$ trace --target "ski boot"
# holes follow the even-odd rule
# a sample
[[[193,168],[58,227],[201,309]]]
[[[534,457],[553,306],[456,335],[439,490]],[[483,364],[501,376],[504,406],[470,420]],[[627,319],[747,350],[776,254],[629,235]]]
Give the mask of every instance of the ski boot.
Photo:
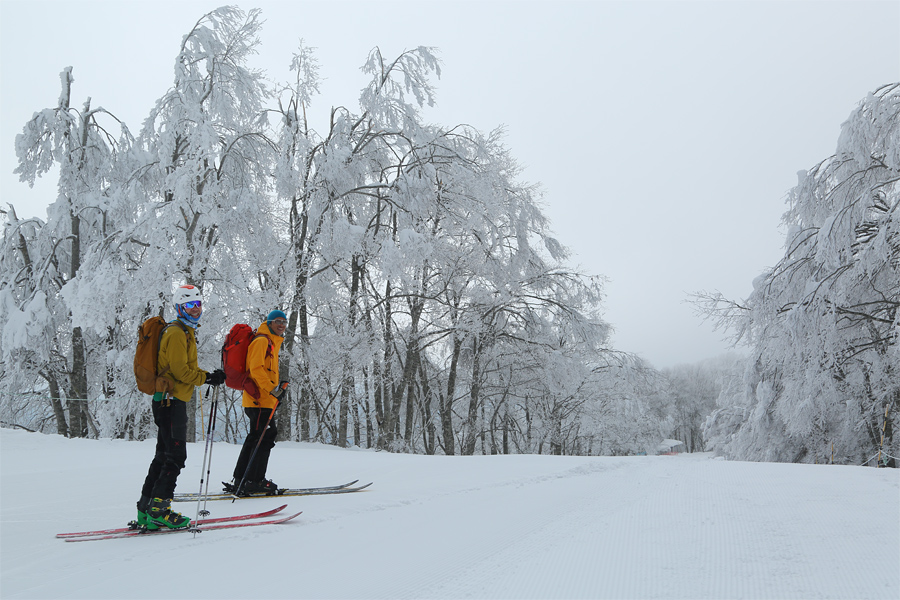
[[[268,495],[277,495],[279,491],[278,486],[272,481],[264,479],[260,481],[245,481],[243,485],[240,489],[240,493],[238,493],[238,482],[234,480],[230,483],[223,483],[225,492],[242,497],[261,494]]]
[[[171,499],[152,498],[147,514],[147,530],[154,529],[163,527],[171,529],[187,528],[190,524],[190,519],[178,513],[171,510]]]
[[[158,526],[150,522],[148,514],[151,502],[151,498],[147,496],[142,495],[140,499],[137,503],[137,519],[128,523],[128,527],[131,529],[137,529],[154,530],[158,528]]]
[[[277,494],[279,489],[277,485],[271,480],[263,479],[259,481],[249,482],[245,483],[243,492],[250,494],[264,494],[268,496]]]

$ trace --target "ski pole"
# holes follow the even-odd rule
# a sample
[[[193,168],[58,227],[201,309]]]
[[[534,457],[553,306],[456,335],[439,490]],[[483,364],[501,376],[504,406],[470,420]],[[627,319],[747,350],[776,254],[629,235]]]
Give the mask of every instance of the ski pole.
[[[217,409],[219,397],[219,388],[214,389],[213,404],[211,410],[211,415],[212,423],[210,436],[209,455],[209,459],[207,464],[206,479],[206,486],[203,495],[204,497],[203,508],[198,514],[205,516],[209,514],[209,510],[205,510],[208,499],[208,490],[210,479],[211,464],[212,460],[217,421]]]
[[[202,425],[202,423],[204,419],[204,405],[203,398],[201,395],[199,404],[200,406],[201,419],[200,421]],[[209,395],[209,385],[207,388],[206,398],[208,401]],[[208,437],[208,430],[207,432],[207,439]],[[206,439],[203,440],[206,441]]]
[[[202,465],[201,469],[200,488],[197,496],[202,496],[204,480],[204,476],[203,472],[207,469],[207,459],[211,443],[211,437],[209,434],[212,424],[213,416],[211,412],[207,430],[207,434]],[[197,515],[194,520],[195,526],[200,516],[200,498],[198,497]],[[208,399],[210,388],[211,386],[207,386],[206,396]],[[214,402],[217,395],[218,394],[214,394]]]
[[[276,398],[276,402],[268,418],[265,426],[261,431],[260,436],[248,461],[248,464],[240,482],[235,490],[234,495],[236,498],[240,493],[252,466],[264,436],[279,404],[280,400]]]

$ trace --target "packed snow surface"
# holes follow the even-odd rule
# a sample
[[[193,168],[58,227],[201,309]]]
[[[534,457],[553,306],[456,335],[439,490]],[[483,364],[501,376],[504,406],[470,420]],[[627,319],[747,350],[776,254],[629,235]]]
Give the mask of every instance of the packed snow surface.
[[[791,599],[795,598],[900,599],[900,477],[897,470],[846,466],[748,463],[717,460],[706,454],[650,457],[418,456],[299,443],[279,443],[273,452],[268,474],[281,486],[303,487],[336,484],[355,479],[375,482],[367,491],[353,494],[283,499],[300,516],[290,524],[67,544],[55,533],[120,526],[136,516],[134,506],[154,448],[153,442],[72,439],[5,429],[0,432],[2,480],[0,515],[0,597],[5,598],[738,598]],[[265,510],[283,503],[280,498],[209,502],[213,517]],[[188,463],[179,480],[179,493],[199,490],[204,444],[190,444]],[[212,482],[229,479],[239,447],[217,442],[213,448]],[[198,503],[179,503],[174,506],[193,518]]]

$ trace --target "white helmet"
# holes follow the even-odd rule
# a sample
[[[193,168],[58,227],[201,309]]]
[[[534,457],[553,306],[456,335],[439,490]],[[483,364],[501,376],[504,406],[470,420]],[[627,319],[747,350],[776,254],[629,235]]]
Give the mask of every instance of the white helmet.
[[[202,301],[202,296],[199,289],[197,287],[190,285],[184,285],[177,288],[173,297],[173,304],[177,307],[187,302],[194,301]]]
[[[202,297],[198,288],[191,285],[184,285],[176,289],[173,300],[178,318],[183,322],[192,327],[196,328],[202,315]],[[196,317],[187,312],[184,304],[196,301],[201,307],[201,312]]]

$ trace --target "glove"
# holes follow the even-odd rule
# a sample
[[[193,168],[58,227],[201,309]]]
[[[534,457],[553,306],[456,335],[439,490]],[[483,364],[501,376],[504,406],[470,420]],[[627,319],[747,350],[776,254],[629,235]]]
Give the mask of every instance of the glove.
[[[220,369],[217,369],[211,373],[207,373],[206,380],[205,384],[212,386],[218,386],[225,382],[225,375],[224,371]]]
[[[277,399],[280,399],[286,390],[289,384],[289,381],[282,381],[269,393]]]

